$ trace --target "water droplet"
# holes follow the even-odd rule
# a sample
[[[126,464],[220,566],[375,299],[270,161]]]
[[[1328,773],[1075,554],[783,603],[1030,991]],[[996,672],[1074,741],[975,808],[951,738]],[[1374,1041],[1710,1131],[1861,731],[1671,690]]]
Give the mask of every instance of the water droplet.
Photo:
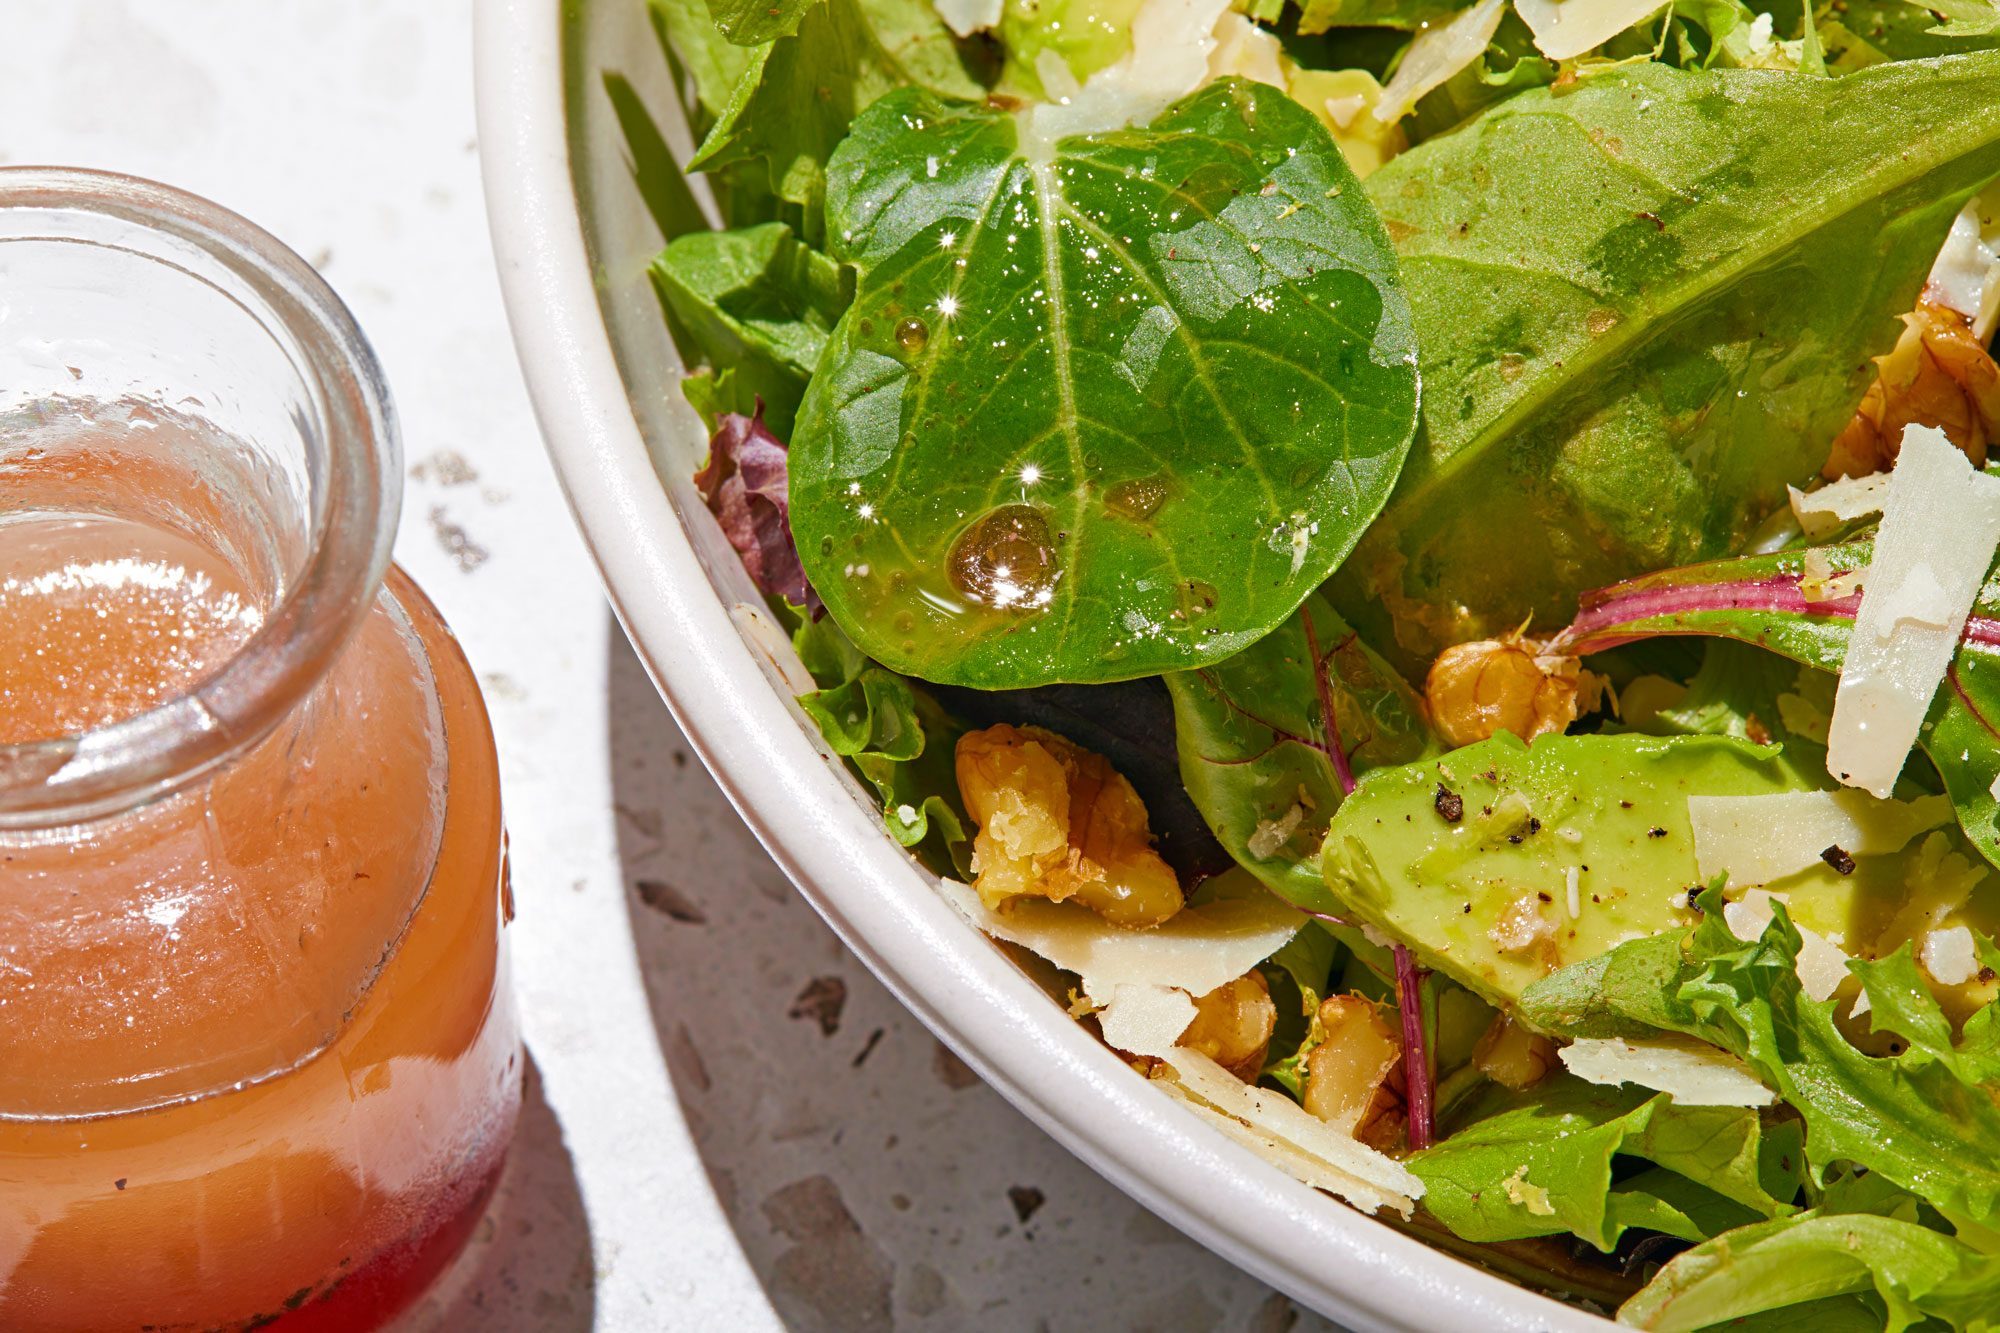
[[[1181,581],[1176,590],[1182,616],[1191,622],[1206,616],[1214,610],[1217,602],[1217,590],[1211,585],[1201,580],[1190,579]]]
[[[821,538],[819,545],[821,556],[830,556],[836,547],[832,535],[826,535]]]
[[[1148,519],[1158,510],[1168,497],[1169,487],[1165,479],[1157,475],[1126,480],[1113,485],[1106,493],[1106,506],[1113,514],[1137,521]]]
[[[898,344],[905,352],[913,355],[922,351],[927,343],[930,332],[924,321],[913,316],[904,319],[897,324],[895,330],[895,338]]]
[[[999,506],[974,521],[954,543],[947,562],[951,582],[972,601],[996,608],[1036,609],[1048,605],[1061,575],[1060,558],[1047,521],[1040,509],[1024,504]]]
[[[895,630],[899,633],[907,635],[913,631],[915,624],[914,616],[908,611],[898,612],[893,621]]]

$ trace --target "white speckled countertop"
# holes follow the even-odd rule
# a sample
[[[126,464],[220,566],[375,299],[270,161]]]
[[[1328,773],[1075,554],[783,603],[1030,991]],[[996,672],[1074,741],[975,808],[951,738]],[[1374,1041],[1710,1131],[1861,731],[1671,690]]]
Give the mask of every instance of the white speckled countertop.
[[[899,1008],[792,892],[699,768],[609,616],[542,453],[503,319],[480,201],[470,73],[470,0],[0,0],[8,73],[0,82],[0,163],[58,163],[138,172],[202,193],[257,220],[312,260],[349,302],[387,365],[410,463],[397,556],[441,605],[481,674],[498,733],[513,843],[516,975],[534,1074],[515,1160],[478,1243],[410,1325],[496,1332],[685,1329],[1309,1330],[1321,1324],[1128,1202],[1004,1104]]]

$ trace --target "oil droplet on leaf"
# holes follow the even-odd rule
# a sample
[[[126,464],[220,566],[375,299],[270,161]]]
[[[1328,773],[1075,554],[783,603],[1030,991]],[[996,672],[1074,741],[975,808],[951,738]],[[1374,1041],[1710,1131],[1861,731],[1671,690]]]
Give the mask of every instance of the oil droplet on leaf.
[[[1038,609],[1049,604],[1062,573],[1057,547],[1042,511],[1028,504],[1000,506],[977,519],[955,540],[948,558],[949,580],[971,601],[995,608]]]
[[[930,333],[929,328],[923,320],[915,317],[908,317],[899,322],[895,329],[895,338],[898,344],[905,352],[913,355],[923,350],[927,343]]]
[[[1151,517],[1163,504],[1168,494],[1168,486],[1164,479],[1154,476],[1127,480],[1113,485],[1106,493],[1106,506],[1113,514],[1133,520],[1144,520]]]

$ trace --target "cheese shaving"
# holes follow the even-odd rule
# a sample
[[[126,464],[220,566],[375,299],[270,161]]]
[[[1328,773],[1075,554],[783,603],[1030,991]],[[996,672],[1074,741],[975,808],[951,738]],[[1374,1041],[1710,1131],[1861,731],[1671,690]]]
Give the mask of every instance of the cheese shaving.
[[[1817,539],[1856,519],[1881,512],[1892,473],[1881,472],[1858,477],[1846,477],[1807,492],[1788,486],[1791,508],[1805,537]]]
[[[965,38],[997,26],[1003,14],[1005,0],[933,0],[933,7],[938,16],[957,37]]]
[[[1490,44],[1504,14],[1506,0],[1483,0],[1441,25],[1424,27],[1413,40],[1371,113],[1383,124],[1394,123],[1414,107],[1417,101],[1480,58]]]
[[[1977,472],[1941,431],[1913,424],[1907,428],[1886,495],[1867,586],[1862,596],[1839,681],[1829,734],[1828,769],[1837,781],[1888,797],[1948,667],[1964,625],[2000,540],[2000,479]]]
[[[1900,852],[1917,834],[1950,822],[1954,810],[1947,796],[1926,796],[1913,801],[1884,800],[1852,789],[1834,792],[1808,791],[1746,796],[1689,796],[1687,802],[1698,873],[1704,881],[1724,872],[1736,884],[1759,885],[1823,865],[1822,853],[1835,846],[1853,856]]]
[[[1971,322],[1975,338],[1982,343],[1990,339],[2000,312],[2000,190],[1991,190],[1967,203],[1955,219],[1929,275],[1924,292],[1925,299],[1960,313]]]
[[[1193,999],[1186,992],[1165,986],[1114,984],[1096,1011],[1104,1043],[1127,1054],[1158,1058],[1169,1052],[1196,1017],[1197,1010]]]
[[[1847,969],[1848,955],[1824,937],[1794,922],[1802,941],[1795,967],[1804,993],[1815,1002],[1826,1001],[1850,974]],[[1749,942],[1758,939],[1773,918],[1772,895],[1765,890],[1751,889],[1741,900],[1727,903],[1724,909],[1725,924],[1737,938]]]
[[[1561,1051],[1562,1062],[1571,1073],[1587,1081],[1603,1085],[1631,1084],[1668,1094],[1680,1106],[1760,1107],[1775,1104],[1775,1095],[1758,1081],[1745,1063],[1717,1047],[1687,1038],[1666,1037],[1646,1040],[1579,1039]]]
[[[997,912],[985,906],[971,887],[953,880],[940,881],[941,892],[970,923],[988,935],[1026,948],[1060,968],[1078,975],[1082,994],[1095,1006],[1106,1043],[1130,1054],[1160,1057],[1170,1049],[1195,1016],[1193,1000],[1246,973],[1289,941],[1307,918],[1244,875],[1241,889],[1183,909],[1160,926],[1139,932],[1113,925],[1082,906],[1021,897]]]
[[[1963,924],[1929,932],[1924,938],[1920,951],[1920,960],[1926,972],[1938,983],[1949,986],[1963,985],[1974,977],[1978,970],[1975,942],[1969,929]]]
[[[1058,57],[1046,67],[1038,58],[1037,67],[1051,100],[1028,107],[1020,113],[1018,137],[1021,149],[1031,162],[1045,164],[1054,160],[1056,142],[1068,136],[1105,132],[1151,121],[1169,105],[1202,86],[1209,76],[1209,60],[1221,44],[1215,32],[1229,10],[1229,0],[1144,0],[1130,22],[1131,51],[1119,60],[1092,73],[1079,87]]]
[[[1652,17],[1664,6],[1661,0],[1516,0],[1515,9],[1532,34],[1535,46],[1552,60],[1569,60],[1586,54],[1619,34]]]
[[[1241,1083],[1210,1058],[1188,1049],[1175,1049],[1165,1060],[1175,1077],[1167,1086],[1218,1128],[1298,1180],[1333,1193],[1368,1213],[1391,1207],[1407,1219],[1424,1190],[1422,1182],[1398,1162],[1325,1124],[1285,1095]]]
[[[1842,599],[1861,591],[1865,584],[1867,573],[1866,567],[1842,571],[1835,571],[1828,550],[1815,548],[1804,552],[1799,590],[1806,603],[1817,603]]]

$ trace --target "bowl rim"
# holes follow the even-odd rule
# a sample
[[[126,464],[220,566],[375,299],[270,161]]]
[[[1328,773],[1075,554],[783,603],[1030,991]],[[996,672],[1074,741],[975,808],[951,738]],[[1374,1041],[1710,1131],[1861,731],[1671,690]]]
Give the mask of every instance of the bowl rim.
[[[558,480],[620,622],[693,747],[752,831],[816,911],[899,1000],[1005,1098],[1081,1160],[1177,1229],[1310,1308],[1362,1330],[1477,1326],[1495,1333],[1604,1330],[1606,1320],[1529,1291],[1309,1189],[1229,1140],[1135,1076],[944,900],[802,729],[797,707],[774,691],[672,509],[616,363],[583,230],[570,153],[569,38],[586,21],[586,0],[478,0],[474,42],[477,127],[489,228],[515,348]]]

